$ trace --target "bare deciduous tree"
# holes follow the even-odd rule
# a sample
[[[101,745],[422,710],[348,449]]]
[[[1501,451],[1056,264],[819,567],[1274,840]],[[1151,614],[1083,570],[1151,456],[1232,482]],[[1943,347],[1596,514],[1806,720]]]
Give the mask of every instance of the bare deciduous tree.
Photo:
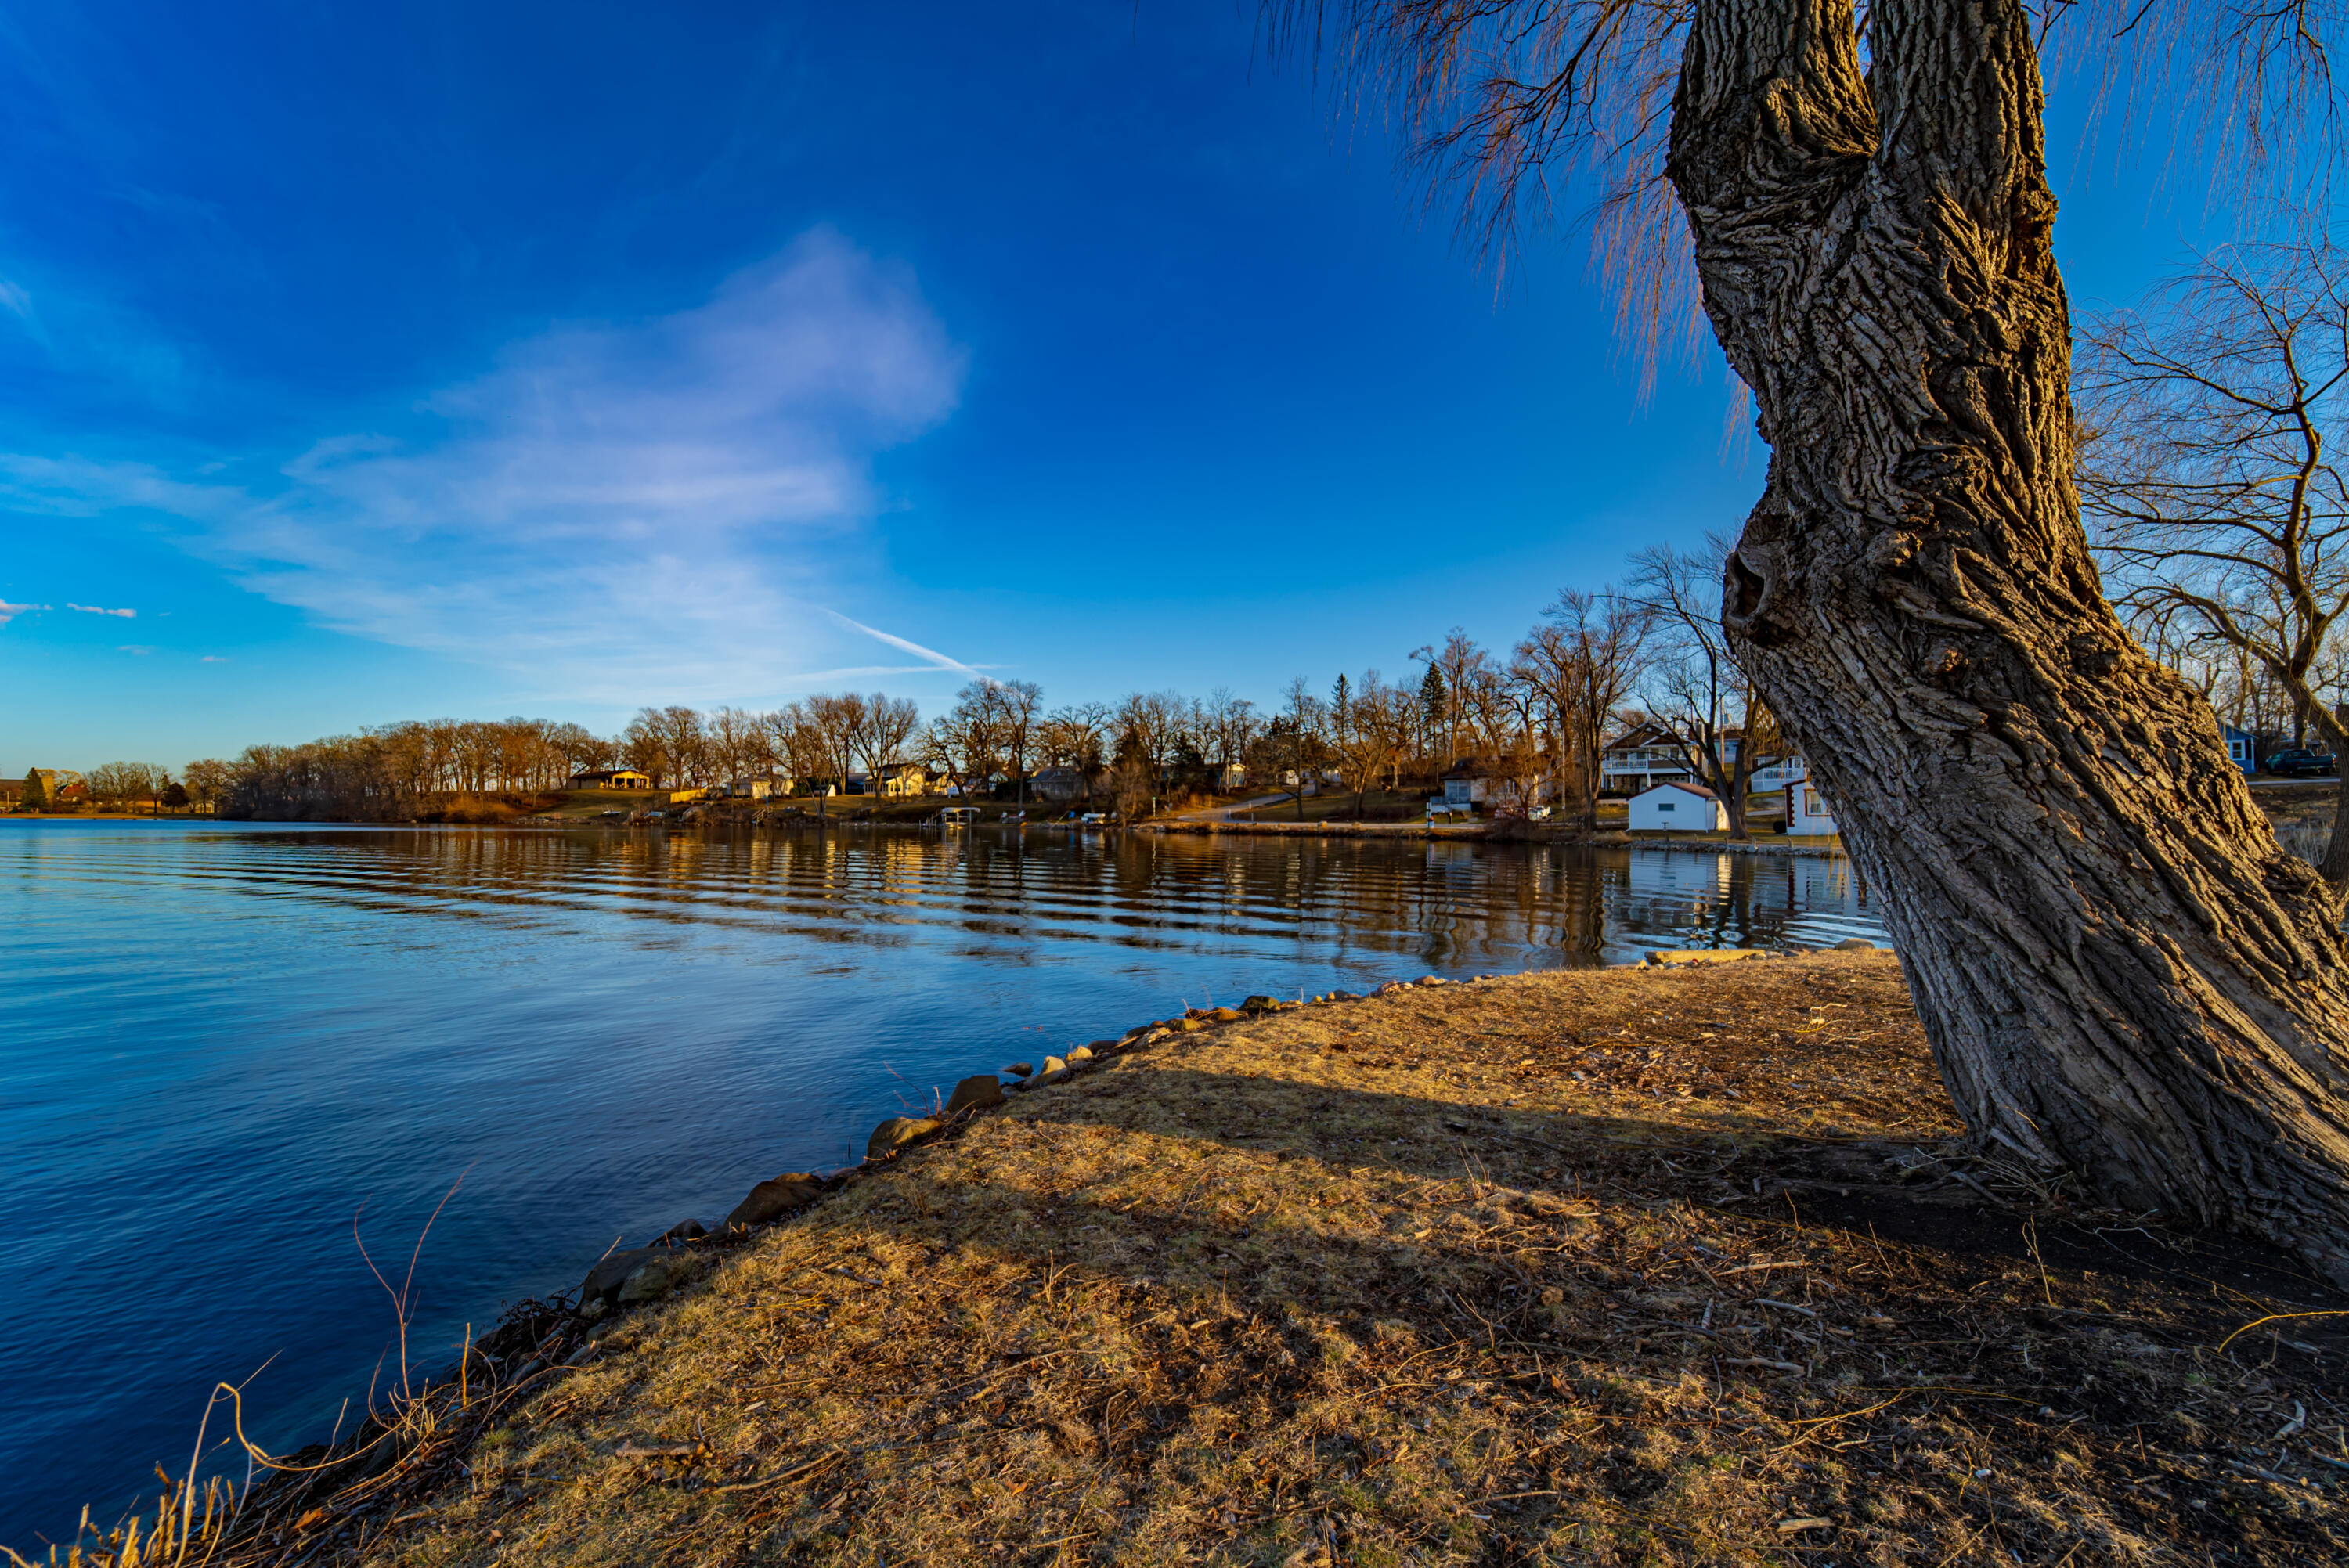
[[[1041,707],[1041,689],[1035,682],[995,682],[994,699],[999,719],[1004,755],[1018,783],[1018,800],[1024,806],[1029,766],[1034,744],[1034,734]]]
[[[1417,697],[1414,693],[1386,685],[1377,669],[1365,671],[1359,683],[1345,683],[1343,701],[1333,701],[1329,715],[1328,738],[1337,752],[1346,782],[1355,796],[1354,817],[1362,819],[1366,793],[1377,786],[1381,773],[1389,773],[1409,740]]]
[[[1047,715],[1037,730],[1038,758],[1045,768],[1066,768],[1078,774],[1089,796],[1092,783],[1106,763],[1104,754],[1112,714],[1108,706],[1097,703],[1064,707]]]
[[[1649,617],[1638,606],[1616,595],[1563,590],[1516,653],[1527,680],[1539,686],[1556,718],[1560,750],[1555,766],[1561,793],[1573,790],[1585,836],[1597,832],[1601,751],[1619,713],[1639,684],[1649,660]]]
[[[728,784],[750,774],[763,748],[760,717],[745,709],[730,706],[716,708],[707,716],[704,729],[716,779]]]
[[[876,787],[884,769],[908,760],[907,747],[921,727],[917,704],[911,698],[891,698],[876,691],[865,698],[864,722],[858,738],[859,752]]]
[[[2349,258],[2325,243],[2247,246],[2218,254],[2171,283],[2147,308],[2113,313],[2090,328],[2078,382],[2083,426],[2094,433],[2082,452],[2082,498],[2113,599],[2155,643],[2217,644],[2257,664],[2292,703],[2295,735],[2312,725],[2337,756],[2349,756],[2349,729],[2317,691],[2329,643],[2349,603],[2349,486],[2326,443],[2349,416]],[[2320,871],[2338,898],[2349,894],[2349,789],[2342,790]]]
[[[760,719],[764,752],[795,784],[821,773],[823,767],[821,741],[804,702],[793,702],[761,715]]]
[[[998,770],[1003,761],[1005,740],[1002,707],[996,682],[980,678],[963,686],[952,708],[934,721],[923,738],[923,759],[967,795]]]
[[[1753,771],[1774,725],[1721,625],[1721,584],[1731,543],[1715,534],[1698,552],[1660,545],[1635,553],[1628,596],[1646,613],[1654,635],[1646,686],[1651,715],[1671,732],[1687,754],[1692,769],[1723,803],[1733,841],[1751,837],[1745,817]]]
[[[1305,785],[1317,753],[1316,747],[1327,713],[1305,676],[1295,676],[1285,689],[1282,717],[1286,732],[1287,770],[1295,779],[1293,799],[1296,818],[1302,820]]]
[[[1212,692],[1204,706],[1203,752],[1216,770],[1219,788],[1223,772],[1235,763],[1240,761],[1258,727],[1252,702],[1220,686]]]
[[[811,695],[803,703],[811,736],[820,760],[820,771],[843,794],[854,768],[856,750],[866,722],[866,701],[860,694]],[[819,795],[819,815],[828,814],[828,801]]]
[[[150,804],[160,793],[168,776],[165,770],[151,764],[115,760],[92,769],[87,776],[87,789],[93,799],[129,808]]]
[[[183,770],[183,783],[191,799],[199,808],[212,810],[224,795],[232,780],[230,763],[215,758],[204,758],[189,763]]]
[[[1163,692],[1132,692],[1119,703],[1114,718],[1120,760],[1138,757],[1149,772],[1151,793],[1158,791],[1174,748],[1186,704],[1178,693]]]

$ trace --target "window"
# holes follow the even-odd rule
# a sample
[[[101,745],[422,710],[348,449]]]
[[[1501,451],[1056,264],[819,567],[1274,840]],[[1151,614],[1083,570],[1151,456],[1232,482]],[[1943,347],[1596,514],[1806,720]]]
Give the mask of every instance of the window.
[[[1659,802],[1656,809],[1661,812],[1670,812],[1676,810],[1676,802]]]

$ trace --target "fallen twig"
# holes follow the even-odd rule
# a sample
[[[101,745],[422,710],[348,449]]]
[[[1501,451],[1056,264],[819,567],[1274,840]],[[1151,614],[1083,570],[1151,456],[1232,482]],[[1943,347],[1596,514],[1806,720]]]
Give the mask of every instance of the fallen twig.
[[[842,1452],[834,1451],[781,1472],[756,1480],[736,1483],[709,1489],[709,1494],[728,1493],[759,1489],[783,1481],[829,1465],[843,1457]]]

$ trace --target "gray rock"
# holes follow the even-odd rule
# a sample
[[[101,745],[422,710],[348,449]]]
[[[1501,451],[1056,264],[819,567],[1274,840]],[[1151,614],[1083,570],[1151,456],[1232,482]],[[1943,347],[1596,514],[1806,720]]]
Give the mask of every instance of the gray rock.
[[[1868,940],[1855,937],[1842,940],[1834,944],[1834,951],[1874,951],[1877,944]]]
[[[1094,1053],[1091,1047],[1080,1046],[1069,1051],[1065,1058],[1066,1064],[1072,1068],[1081,1064],[1089,1063],[1094,1059]]]
[[[1032,1064],[1023,1061],[1009,1064],[1002,1070],[1005,1074],[1023,1078],[1032,1074],[1035,1069]]]
[[[709,1232],[697,1218],[687,1218],[665,1231],[658,1239],[660,1243],[676,1243],[699,1239],[708,1235]]]
[[[1089,1043],[1088,1049],[1096,1054],[1116,1049],[1122,1042],[1114,1039],[1097,1039]]]
[[[614,1253],[602,1259],[586,1275],[578,1294],[578,1302],[584,1308],[598,1299],[613,1296],[631,1274],[667,1250],[662,1248],[646,1247]]]
[[[977,1109],[1003,1104],[1005,1099],[999,1080],[994,1074],[972,1076],[958,1082],[946,1103],[944,1116],[949,1119]]]
[[[616,1298],[618,1305],[626,1305],[657,1299],[667,1294],[678,1281],[672,1266],[672,1254],[657,1253],[628,1274],[620,1284]]]
[[[1026,1081],[1030,1086],[1052,1082],[1068,1076],[1068,1065],[1061,1057],[1048,1056],[1040,1069]]]
[[[1440,986],[1447,983],[1443,977],[1432,975],[1423,977],[1417,984],[1422,986]]]
[[[792,1172],[758,1183],[727,1217],[721,1229],[732,1229],[766,1223],[807,1205],[822,1193],[823,1182],[811,1172]]]
[[[1278,1010],[1281,1005],[1279,999],[1274,995],[1261,994],[1249,995],[1240,1005],[1242,1011],[1252,1014]]]
[[[865,1158],[869,1161],[885,1159],[939,1130],[941,1123],[934,1119],[890,1118],[879,1125],[869,1139]]]

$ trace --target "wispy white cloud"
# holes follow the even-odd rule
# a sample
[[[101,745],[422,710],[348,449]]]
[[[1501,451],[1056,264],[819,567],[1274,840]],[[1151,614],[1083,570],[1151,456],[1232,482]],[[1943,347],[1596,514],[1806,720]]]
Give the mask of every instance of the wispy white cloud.
[[[49,609],[49,605],[31,603],[12,603],[0,598],[0,626],[5,626],[16,616],[35,611]]]
[[[68,603],[67,606],[68,610],[96,614],[125,618],[136,618],[138,612],[133,608],[106,608]]]
[[[115,650],[142,656],[150,655],[155,651],[152,645],[126,645],[118,646]]]
[[[214,655],[205,655],[199,661],[205,664],[224,664],[232,661],[229,657]]]
[[[264,487],[145,464],[53,454],[0,455],[0,498],[23,508],[75,515],[130,507],[180,519],[181,542],[273,599],[307,610],[324,624],[392,644],[515,668],[561,668],[560,685],[603,688],[623,702],[664,681],[690,691],[721,675],[736,684],[746,655],[776,670],[804,662],[862,525],[881,507],[869,476],[873,457],[943,420],[957,400],[963,360],[906,273],[820,229],[725,284],[706,304],[644,322],[563,325],[511,346],[486,373],[420,400],[426,437],[355,431],[324,438],[279,468],[281,481]],[[874,633],[939,668],[968,668],[944,655]]]

